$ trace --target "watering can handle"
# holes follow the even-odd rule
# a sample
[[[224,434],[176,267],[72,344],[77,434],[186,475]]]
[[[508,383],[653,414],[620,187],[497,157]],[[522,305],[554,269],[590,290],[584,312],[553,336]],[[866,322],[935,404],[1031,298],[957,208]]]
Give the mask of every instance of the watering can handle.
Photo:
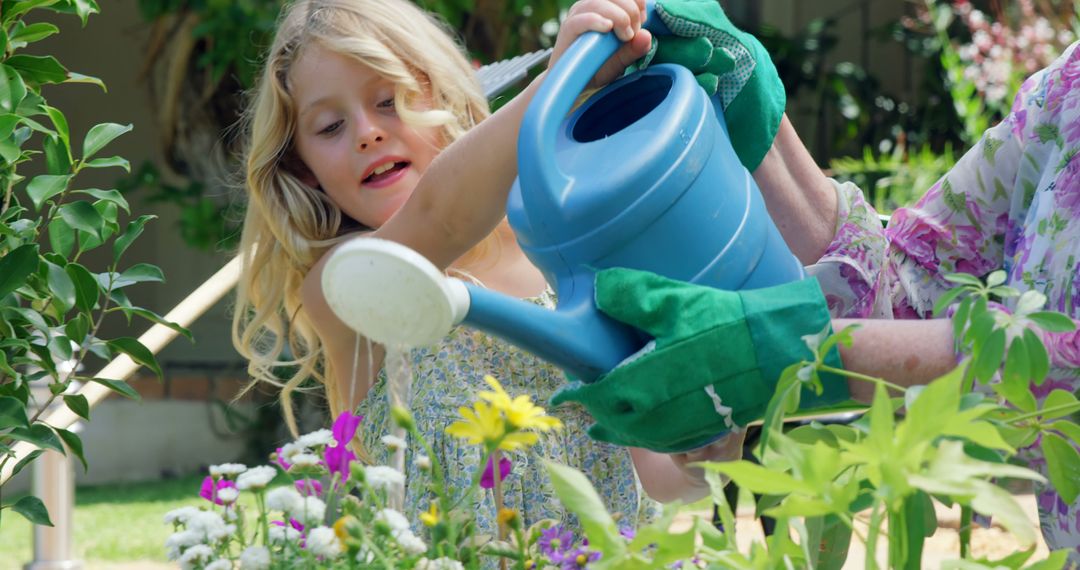
[[[555,156],[555,148],[559,127],[580,94],[594,75],[622,44],[614,33],[587,32],[578,38],[566,51],[545,78],[522,120],[518,143],[518,158],[519,176],[535,182],[539,190],[522,196],[527,211],[560,212],[573,181],[559,169]],[[656,13],[654,0],[646,0],[646,29],[657,35],[671,34]]]

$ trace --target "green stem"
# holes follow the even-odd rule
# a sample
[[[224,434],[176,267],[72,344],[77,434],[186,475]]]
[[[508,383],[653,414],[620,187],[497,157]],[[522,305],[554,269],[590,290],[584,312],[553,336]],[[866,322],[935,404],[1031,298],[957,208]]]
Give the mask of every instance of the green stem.
[[[902,568],[908,568],[909,542],[908,527],[903,504],[897,509],[888,509],[889,546],[888,553],[888,566],[895,569]]]
[[[970,555],[970,550],[972,531],[973,511],[970,506],[961,506],[959,526],[960,552],[961,559],[967,559]]]
[[[880,528],[882,521],[881,503],[875,503],[872,512],[869,524],[868,534],[865,542],[866,548],[864,567],[868,570],[877,570],[876,553],[876,546],[878,537],[880,533]]]
[[[1071,412],[1080,409],[1080,402],[1072,402],[1074,403],[1065,404],[1020,415],[1006,420],[1006,423],[1012,424],[1027,420],[1032,418],[1049,414],[1053,414],[1065,412]]]
[[[846,370],[822,364],[817,368],[821,371],[829,372],[858,380],[884,385],[885,387],[901,393],[903,393],[907,390],[901,386],[883,379]]]

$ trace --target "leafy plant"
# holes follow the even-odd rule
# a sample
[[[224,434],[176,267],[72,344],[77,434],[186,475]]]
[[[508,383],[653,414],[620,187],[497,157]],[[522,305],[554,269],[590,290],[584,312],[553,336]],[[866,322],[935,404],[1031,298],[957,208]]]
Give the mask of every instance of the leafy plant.
[[[26,23],[27,16],[41,9],[77,15],[85,26],[88,16],[99,11],[95,0],[3,0],[0,4],[0,274],[0,470],[10,466],[18,441],[38,447],[15,464],[11,473],[18,473],[45,450],[74,454],[86,466],[81,441],[74,432],[45,424],[41,417],[52,405],[63,405],[82,418],[89,419],[89,402],[75,390],[83,382],[97,382],[131,399],[139,395],[123,381],[83,375],[82,370],[91,354],[105,360],[124,353],[161,376],[153,354],[133,337],[107,339],[99,336],[105,316],[115,313],[173,326],[151,311],[132,304],[124,289],[138,283],[163,281],[161,270],[144,262],[123,267],[120,260],[153,216],[143,215],[123,222],[131,208],[116,189],[85,188],[77,183],[79,174],[89,169],[130,167],[121,156],[98,156],[111,141],[132,129],[130,125],[103,123],[91,127],[78,144],[62,111],[47,102],[42,91],[45,84],[88,83],[103,88],[101,80],[69,71],[52,56],[21,54],[25,46],[60,32],[53,23]],[[0,504],[0,513],[9,508],[37,524],[51,524],[41,500],[28,495],[13,504]],[[108,246],[103,267],[92,270],[85,262],[84,254]],[[42,174],[25,175],[29,167]]]
[[[927,143],[919,149],[908,149],[898,145],[889,153],[877,153],[869,147],[864,148],[862,158],[843,157],[830,160],[832,175],[841,182],[851,181],[865,191],[870,202],[879,213],[887,213],[899,207],[912,204],[928,189],[952,168],[956,161],[951,146],[946,146],[943,153],[935,153]]]
[[[1048,369],[1046,352],[1033,327],[1055,332],[1072,329],[1073,321],[1061,314],[1040,310],[1045,300],[1030,292],[1020,296],[1017,310],[1010,314],[988,302],[990,298],[1018,297],[1016,290],[1002,286],[1005,272],[991,273],[986,284],[965,274],[951,277],[960,286],[939,301],[939,311],[958,301],[953,319],[960,348],[969,355],[956,369],[925,386],[906,388],[824,365],[824,355],[838,343],[850,344],[852,327],[824,339],[808,339],[808,345],[819,355],[815,361],[798,363],[785,370],[767,410],[757,457],[760,464],[744,461],[704,464],[725,533],[699,520],[696,528],[682,536],[665,533],[669,520],[639,530],[637,540],[626,546],[612,541],[614,523],[603,511],[584,476],[567,474],[565,468],[551,470],[561,500],[578,515],[595,521],[584,529],[603,557],[592,568],[651,568],[689,558],[726,568],[841,568],[846,561],[851,540],[857,538],[866,544],[865,568],[877,568],[876,543],[888,536],[888,568],[920,568],[924,541],[936,529],[932,500],[962,507],[960,559],[947,567],[979,569],[1002,568],[1063,568],[1068,551],[1054,551],[1046,561],[1026,564],[1034,552],[1035,529],[1003,484],[1010,479],[1043,480],[1042,475],[1009,462],[1018,449],[1041,439],[1049,464],[1050,480],[1065,501],[1074,501],[1080,490],[1071,474],[1080,469],[1080,457],[1074,449],[1080,438],[1076,424],[1062,419],[1080,410],[1076,396],[1063,390],[1053,391],[1039,407],[1030,392],[1029,382],[1041,383]],[[850,425],[812,423],[787,432],[781,430],[785,414],[797,408],[803,383],[820,386],[819,372],[826,371],[875,384],[875,396],[867,414]],[[761,497],[756,512],[776,519],[776,532],[747,551],[736,548],[732,507],[724,499],[722,475]],[[970,529],[973,512],[993,516],[1027,548],[1002,560],[975,560],[970,553]],[[870,512],[869,528],[864,534],[854,523],[855,513]],[[974,381],[989,385],[991,391],[971,391]]]

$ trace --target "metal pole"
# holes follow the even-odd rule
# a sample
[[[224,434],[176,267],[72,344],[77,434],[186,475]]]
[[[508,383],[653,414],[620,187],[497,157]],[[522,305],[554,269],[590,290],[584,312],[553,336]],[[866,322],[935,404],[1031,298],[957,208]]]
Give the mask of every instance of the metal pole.
[[[72,537],[75,488],[73,467],[71,458],[55,451],[47,451],[36,459],[33,468],[33,494],[42,500],[53,523],[53,527],[33,525],[33,560],[24,566],[24,570],[81,570],[85,565],[75,557]]]

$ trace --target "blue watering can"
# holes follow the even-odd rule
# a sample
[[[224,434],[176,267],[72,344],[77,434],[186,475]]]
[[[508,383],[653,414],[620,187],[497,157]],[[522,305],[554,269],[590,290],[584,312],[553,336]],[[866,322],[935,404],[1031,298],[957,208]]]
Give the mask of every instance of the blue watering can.
[[[671,278],[731,290],[766,287],[804,278],[802,266],[787,247],[768,214],[753,178],[738,160],[730,142],[719,101],[706,95],[690,71],[678,65],[657,65],[622,78],[598,92],[567,117],[580,92],[621,43],[613,34],[590,33],[578,38],[549,73],[524,116],[519,137],[519,177],[510,194],[506,213],[521,247],[559,296],[555,311],[445,276],[421,256],[402,245],[372,238],[354,239],[337,249],[323,271],[323,286],[328,302],[342,320],[372,340],[389,344],[419,345],[436,343],[458,322],[494,334],[558,366],[578,379],[591,382],[640,349],[648,340],[641,332],[606,317],[594,307],[594,273],[602,268],[625,267],[651,271]],[[650,7],[647,29],[660,36],[668,32]]]

